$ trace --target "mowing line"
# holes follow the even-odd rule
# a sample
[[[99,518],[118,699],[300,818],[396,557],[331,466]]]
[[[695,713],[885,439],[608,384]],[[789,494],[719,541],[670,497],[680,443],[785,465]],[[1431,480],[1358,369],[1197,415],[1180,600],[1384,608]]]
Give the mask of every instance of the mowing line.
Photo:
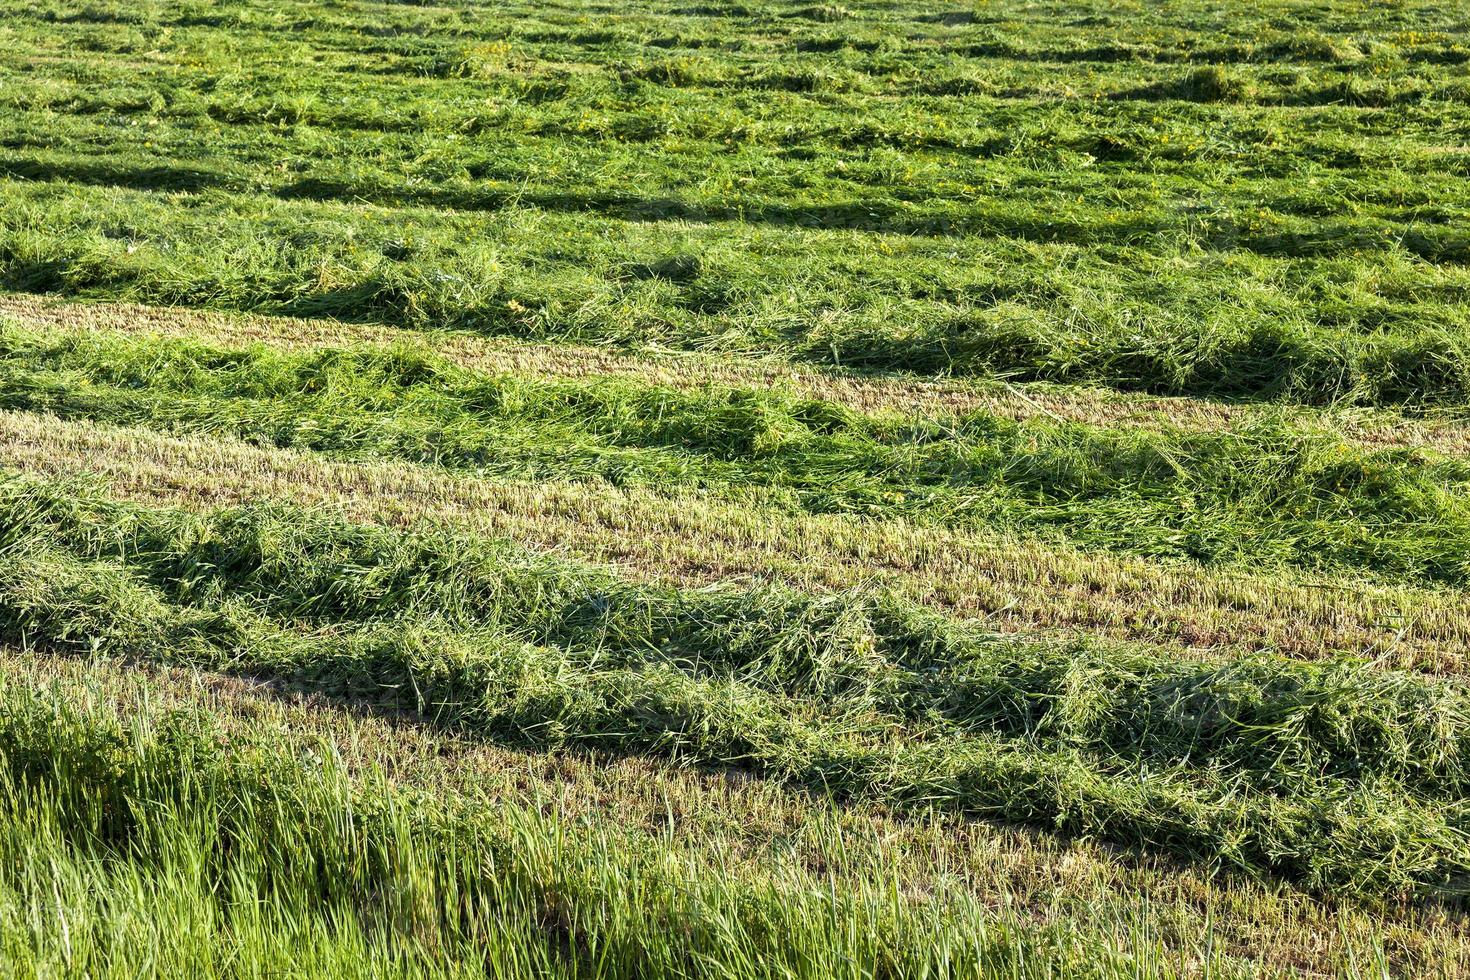
[[[0,465],[47,476],[99,475],[114,493],[137,500],[202,508],[270,499],[338,509],[354,520],[394,525],[439,521],[587,561],[612,563],[635,577],[697,585],[735,578],[775,578],[811,590],[843,589],[870,582],[1007,632],[1076,632],[1219,652],[1272,649],[1308,659],[1342,651],[1374,658],[1387,666],[1447,673],[1463,671],[1470,648],[1470,605],[1458,591],[1286,574],[1263,575],[1163,563],[964,532],[839,515],[794,515],[769,508],[633,489],[557,483],[499,483],[407,464],[339,462],[301,451],[256,448],[233,440],[168,435],[24,413],[0,413]]]
[[[85,304],[50,297],[0,293],[0,323],[11,321],[26,328],[66,333],[117,332],[150,337],[189,337],[205,343],[234,346],[258,343],[289,350],[358,345],[419,344],[463,367],[479,371],[564,377],[615,376],[686,390],[712,385],[780,389],[798,396],[816,398],[866,412],[898,412],[941,417],[979,411],[1019,421],[1039,417],[1091,425],[1217,431],[1240,425],[1266,413],[1330,430],[1350,442],[1367,447],[1420,447],[1452,454],[1470,454],[1470,424],[1451,417],[1411,418],[1387,409],[1326,409],[1219,402],[1191,398],[1129,394],[1100,389],[963,380],[881,377],[777,360],[651,350],[633,353],[615,348],[534,342],[456,332],[422,332],[370,324],[196,310],[123,303]]]

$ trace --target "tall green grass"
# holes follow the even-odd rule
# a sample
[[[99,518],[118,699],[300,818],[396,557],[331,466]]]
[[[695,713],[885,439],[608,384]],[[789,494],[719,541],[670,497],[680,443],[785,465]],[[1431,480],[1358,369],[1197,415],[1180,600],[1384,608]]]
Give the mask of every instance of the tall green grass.
[[[99,976],[152,975],[428,976],[763,977],[1173,976],[1157,949],[1120,950],[1085,930],[1031,929],[1006,921],[958,891],[918,899],[881,880],[832,881],[785,860],[760,873],[727,871],[665,841],[643,839],[607,827],[593,833],[532,809],[408,793],[377,776],[349,777],[329,752],[302,758],[265,740],[226,742],[203,715],[121,718],[107,705],[76,706],[58,692],[32,692],[8,683],[0,687],[0,919],[0,963],[13,972]],[[1230,976],[1241,969],[1221,957],[1211,965]]]
[[[109,335],[53,338],[14,331],[0,337],[0,406],[259,441],[358,457],[385,455],[521,480],[562,479],[705,489],[736,498],[754,492],[793,508],[884,516],[1069,538],[1084,545],[1170,558],[1371,570],[1378,574],[1461,584],[1470,568],[1469,465],[1414,451],[1370,451],[1348,446],[1332,435],[1267,421],[1225,433],[1139,433],[1037,419],[1020,424],[978,411],[955,419],[859,414],[836,404],[764,391],[725,389],[691,392],[625,379],[552,380],[471,372],[420,350],[365,348],[304,353],[213,348],[184,340],[138,340]]]

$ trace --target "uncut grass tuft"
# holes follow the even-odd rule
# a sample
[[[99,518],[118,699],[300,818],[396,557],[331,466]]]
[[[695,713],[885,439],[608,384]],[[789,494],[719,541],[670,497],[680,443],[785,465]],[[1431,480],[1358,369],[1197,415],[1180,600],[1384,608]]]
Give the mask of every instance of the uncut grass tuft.
[[[1016,976],[1169,976],[1173,972],[1094,940],[1010,923],[959,894],[916,900],[876,881],[837,887],[789,863],[758,875],[691,866],[688,856],[606,830],[592,835],[532,809],[481,807],[404,791],[375,776],[350,778],[331,754],[294,755],[266,742],[226,743],[206,716],[175,713],[149,723],[6,684],[0,696],[0,921],[11,923],[0,939],[0,960],[13,970],[118,975],[135,966],[140,942],[155,969],[208,977],[260,972],[354,976],[524,976],[549,973],[607,977],[764,977],[969,976],[997,971]]]

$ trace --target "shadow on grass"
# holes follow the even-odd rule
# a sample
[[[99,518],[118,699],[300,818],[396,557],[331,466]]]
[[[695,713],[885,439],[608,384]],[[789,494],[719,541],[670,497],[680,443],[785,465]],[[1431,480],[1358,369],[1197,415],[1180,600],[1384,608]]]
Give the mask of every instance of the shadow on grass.
[[[1188,232],[1184,227],[1141,214],[1102,223],[1055,215],[957,214],[937,199],[926,202],[927,210],[904,207],[886,199],[857,200],[822,206],[758,203],[735,205],[690,204],[673,196],[446,187],[394,188],[311,176],[264,193],[280,199],[340,205],[361,202],[388,207],[416,207],[436,210],[494,212],[521,205],[564,214],[584,213],[638,223],[681,221],[703,223],[730,222],[819,231],[841,230],[925,237],[998,237],[1038,243],[1061,243],[1124,248],[1174,242],[1188,233],[1191,242],[1210,251],[1244,250],[1268,256],[1314,258],[1399,247],[1432,262],[1470,262],[1470,233],[1452,227],[1411,229],[1396,237],[1342,224],[1320,224],[1308,233],[1259,233],[1225,224],[1202,232]],[[12,156],[0,161],[0,178],[118,187],[140,191],[197,193],[208,190],[251,194],[246,178],[212,170],[165,164],[142,166],[110,161],[57,161]]]

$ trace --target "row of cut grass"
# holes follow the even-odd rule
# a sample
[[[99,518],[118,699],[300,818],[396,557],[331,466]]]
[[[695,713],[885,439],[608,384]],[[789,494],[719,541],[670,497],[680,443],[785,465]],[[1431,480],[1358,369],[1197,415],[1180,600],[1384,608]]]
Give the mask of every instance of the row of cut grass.
[[[1466,462],[1417,453],[1353,448],[1332,435],[1269,421],[1227,432],[1129,432],[1036,419],[1020,423],[979,411],[952,420],[857,414],[834,403],[750,389],[681,390],[624,379],[549,379],[470,372],[444,359],[410,349],[365,347],[307,352],[213,348],[181,339],[146,340],[123,336],[36,336],[22,332],[0,336],[3,407],[238,438],[350,456],[390,456],[517,480],[592,480],[615,484],[709,489],[728,497],[755,491],[803,511],[856,513],[1059,537],[1094,549],[1208,562],[1367,569],[1388,577],[1461,584],[1470,552],[1470,517],[1463,492],[1470,478]]]
[[[895,370],[1094,383],[1120,389],[1333,403],[1466,405],[1466,148],[1446,136],[1466,115],[1464,24],[1431,0],[1363,12],[1282,4],[1228,16],[1192,0],[1123,15],[1096,0],[1071,1],[1048,16],[1009,0],[981,13],[904,3],[799,8],[756,2],[731,11],[662,4],[606,13],[536,6],[330,9],[318,3],[238,3],[207,15],[172,0],[150,5],[48,2],[6,8],[0,111],[0,280],[5,286],[236,308],[317,313],[517,335],[750,352]]]
[[[860,582],[957,615],[981,618],[996,630],[1071,634],[1162,643],[1177,649],[1278,652],[1309,660],[1346,652],[1388,666],[1438,673],[1461,673],[1470,641],[1470,620],[1458,590],[1365,583],[1353,575],[1326,578],[1162,563],[987,535],[844,515],[794,515],[771,506],[586,484],[502,483],[398,463],[330,461],[314,453],[255,447],[213,436],[180,437],[26,414],[0,413],[0,464],[49,479],[99,478],[114,495],[144,503],[198,509],[271,500],[327,508],[358,522],[399,527],[448,526],[597,564],[613,564],[633,578],[695,589],[732,578],[779,581],[809,592],[847,591]]]
[[[836,702],[848,710],[884,713],[912,723],[994,731],[1128,755],[1222,758],[1243,771],[1261,770],[1282,787],[1305,775],[1389,774],[1450,795],[1466,786],[1465,706],[1460,683],[1363,668],[1353,660],[1315,665],[1265,658],[1199,663],[1117,646],[1033,643],[1002,637],[935,615],[891,595],[851,593],[819,597],[782,588],[679,590],[629,583],[609,573],[464,535],[398,532],[358,525],[292,508],[225,510],[203,515],[119,503],[28,480],[12,480],[1,498],[4,540],[48,542],[91,560],[124,561],[175,602],[210,605],[243,597],[268,614],[325,628],[346,623],[425,622],[582,651],[598,666],[626,670],[670,661],[694,675],[733,678],[785,696]]]
[[[332,693],[415,708],[446,723],[541,744],[571,742],[666,755],[705,765],[740,765],[843,795],[997,816],[1264,871],[1319,889],[1455,891],[1464,840],[1456,805],[1435,799],[1461,785],[1464,694],[1457,685],[1276,662],[1201,670],[1100,650],[1086,657],[977,636],[888,601],[871,607],[770,592],[680,595],[639,590],[514,556],[500,561],[463,543],[394,537],[350,527],[237,512],[217,522],[97,505],[21,486],[7,539],[12,561],[5,592],[7,639],[271,673]],[[314,624],[304,635],[269,625],[248,607]],[[45,543],[48,538],[86,544],[80,560]]]
[[[319,319],[275,317],[117,303],[76,303],[54,297],[0,294],[0,320],[16,330],[56,333],[117,332],[148,337],[186,337],[217,348],[239,348],[258,343],[285,350],[403,345],[428,349],[462,367],[492,374],[524,374],[566,378],[614,376],[685,390],[711,386],[778,389],[798,399],[813,398],[860,412],[897,411],[943,420],[979,410],[1018,421],[1039,417],[1098,426],[1150,429],[1220,430],[1248,423],[1264,415],[1285,419],[1298,426],[1332,431],[1351,443],[1368,447],[1428,448],[1453,455],[1470,455],[1470,428],[1458,414],[1341,407],[1330,409],[1127,394],[1100,388],[1016,384],[983,379],[897,377],[829,367],[794,365],[777,359],[725,356],[663,350],[635,352],[595,346],[538,343],[459,332],[425,330],[417,335],[375,324]]]
[[[1461,406],[1470,403],[1470,371],[1464,350],[1463,276],[1456,266],[1431,266],[1392,251],[1369,263],[1349,254],[1285,273],[1274,258],[1230,252],[1217,259],[1189,255],[1142,264],[1128,247],[1115,256],[1074,246],[985,238],[902,238],[896,246],[874,233],[654,223],[553,212],[518,204],[492,214],[264,198],[210,191],[184,211],[167,195],[65,183],[4,180],[9,206],[0,217],[0,284],[9,289],[466,329],[495,334],[623,345],[770,352],[801,360],[884,370],[1088,384],[1161,394],[1283,399],[1303,402]],[[926,268],[939,276],[994,270],[1017,281],[956,283],[936,298],[933,286],[902,284]],[[400,260],[389,226],[421,243]],[[685,265],[702,269],[696,281],[681,282]]]

